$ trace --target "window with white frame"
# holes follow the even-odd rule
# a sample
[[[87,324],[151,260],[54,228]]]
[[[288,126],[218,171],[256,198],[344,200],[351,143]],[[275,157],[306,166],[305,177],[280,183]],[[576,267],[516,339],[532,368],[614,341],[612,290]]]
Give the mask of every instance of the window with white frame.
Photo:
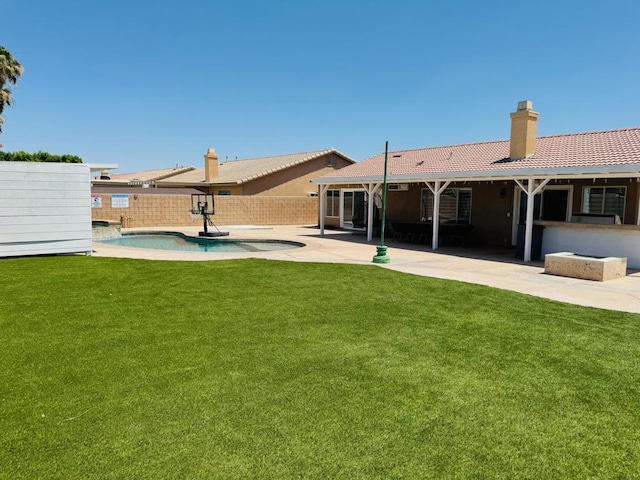
[[[618,215],[623,222],[624,214],[626,191],[626,187],[591,187],[583,187],[583,193],[582,212],[594,214]]]
[[[471,204],[471,189],[453,188],[443,190],[440,196],[440,211],[439,209],[440,222],[448,222],[466,224],[470,224]],[[422,189],[421,208],[421,221],[432,221],[434,196],[430,189]]]
[[[325,215],[328,217],[339,217],[340,197],[340,190],[327,190],[326,195],[326,204]]]

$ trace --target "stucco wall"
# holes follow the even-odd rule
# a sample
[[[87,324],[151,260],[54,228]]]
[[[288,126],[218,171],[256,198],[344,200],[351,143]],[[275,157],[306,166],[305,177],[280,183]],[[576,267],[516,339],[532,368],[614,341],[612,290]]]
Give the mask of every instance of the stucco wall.
[[[245,184],[243,190],[243,195],[284,196],[307,196],[312,192],[318,192],[318,186],[310,183],[312,179],[319,177],[325,174],[346,166],[351,164],[339,156],[334,154],[330,154],[320,157],[255,180]]]
[[[318,225],[318,197],[279,197],[215,196],[215,215],[211,218],[216,225]],[[124,216],[125,227],[174,226],[202,225],[201,217],[193,219],[189,213],[191,206],[191,195],[173,195],[149,194],[129,195],[129,208],[113,208],[110,194],[101,194],[100,198],[102,206],[98,208],[92,208],[92,216],[94,220],[121,220]]]
[[[209,193],[216,195],[219,195],[221,191],[229,192],[230,195],[243,195],[243,190],[242,186],[238,185],[239,186],[215,186],[209,188]]]
[[[504,184],[500,182],[493,183],[478,183],[470,185],[472,190],[472,198],[471,221],[473,228],[472,236],[476,242],[484,245],[505,246],[511,245],[512,237],[512,227],[513,193],[514,185]],[[458,185],[464,187],[470,187],[468,185]]]
[[[475,243],[488,245],[503,246],[512,245],[515,183],[511,181],[500,181],[490,182],[482,182],[452,183],[448,188],[470,188],[472,192],[471,223],[473,226],[472,237]],[[639,182],[635,179],[624,178],[624,179],[596,179],[573,181],[572,213],[582,212],[582,194],[584,186],[607,187],[626,187],[626,197],[624,223],[635,224],[638,213],[638,197],[640,193]],[[387,198],[387,219],[391,221],[418,222],[420,218],[421,191],[427,185],[411,184],[408,191],[389,191]],[[565,187],[570,184],[564,181],[551,182],[547,188]],[[338,219],[325,217],[325,225],[339,225]]]
[[[386,218],[390,221],[416,222],[420,221],[421,185],[411,185],[408,191],[387,191],[387,205]],[[425,184],[423,188],[427,188]]]
[[[513,185],[506,185],[501,182],[471,184],[453,183],[448,188],[472,188],[471,222],[473,226],[472,237],[475,242],[482,244],[506,246],[510,244],[511,240],[512,219],[511,214],[513,207]],[[420,185],[411,185],[408,191],[389,191],[387,199],[387,219],[399,221],[416,222],[420,221],[420,209],[422,189],[428,187]]]

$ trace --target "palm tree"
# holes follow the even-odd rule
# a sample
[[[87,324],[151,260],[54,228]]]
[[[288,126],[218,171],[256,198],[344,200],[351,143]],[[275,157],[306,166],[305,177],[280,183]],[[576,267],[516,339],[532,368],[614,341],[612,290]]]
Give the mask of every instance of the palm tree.
[[[14,59],[10,52],[0,45],[0,132],[1,134],[3,121],[2,114],[5,107],[12,105],[11,91],[8,87],[8,85],[15,85],[18,79],[21,75],[23,71],[23,67],[18,61]]]

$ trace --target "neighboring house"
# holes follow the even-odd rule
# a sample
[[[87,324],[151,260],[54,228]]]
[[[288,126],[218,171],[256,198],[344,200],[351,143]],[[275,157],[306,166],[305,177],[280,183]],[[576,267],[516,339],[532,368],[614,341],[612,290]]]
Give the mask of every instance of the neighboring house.
[[[253,195],[276,196],[314,196],[318,189],[309,183],[314,178],[354,163],[352,159],[334,149],[323,150],[250,159],[227,161],[220,163],[214,149],[210,148],[205,156],[205,167],[170,177],[158,182],[160,186],[183,187],[196,188],[215,195]]]
[[[103,171],[101,177],[92,180],[92,193],[94,201],[92,212],[94,219],[107,220],[120,220],[125,226],[134,227],[191,225],[198,221],[190,214],[192,193],[209,193],[215,195],[215,222],[220,225],[257,224],[272,225],[309,225],[318,223],[318,187],[311,184],[311,179],[351,164],[353,160],[334,149],[251,159],[220,162],[214,150],[210,148],[204,158],[204,168],[196,168],[192,166],[115,175]]]
[[[354,163],[352,159],[334,149],[322,150],[257,158],[220,162],[214,149],[209,148],[206,155],[204,168],[186,167],[177,167],[173,169],[157,170],[120,175],[112,175],[109,180],[96,179],[93,183],[94,187],[102,189],[115,186],[129,186],[159,188],[179,188],[194,189],[216,195],[254,195],[277,196],[312,196],[317,194],[317,188],[309,183],[312,179]]]
[[[93,181],[94,185],[129,186],[135,186],[148,188],[150,186],[154,186],[158,181],[196,169],[192,166],[177,166],[173,168],[154,170],[124,174],[111,174],[107,171],[102,172],[100,177]]]
[[[536,137],[537,112],[532,111],[531,101],[519,102],[517,111],[512,113],[511,136],[508,140],[389,152],[387,161],[388,185],[385,228],[392,229],[400,224],[410,236],[430,241],[433,249],[437,249],[440,242],[462,245],[473,242],[484,245],[517,246],[526,262],[550,252],[568,251],[596,256],[628,256],[630,266],[640,267],[640,128]],[[385,158],[384,153],[315,179],[313,183],[320,186],[320,225],[323,233],[325,225],[366,230],[371,240],[379,213]]]

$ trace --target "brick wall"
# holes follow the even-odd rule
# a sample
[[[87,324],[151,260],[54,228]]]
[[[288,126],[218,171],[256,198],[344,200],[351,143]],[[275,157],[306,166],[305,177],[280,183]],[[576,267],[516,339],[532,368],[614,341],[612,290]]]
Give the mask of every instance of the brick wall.
[[[318,197],[277,197],[255,196],[235,196],[215,196],[215,215],[211,218],[216,225],[316,225],[318,221]],[[111,194],[100,194],[101,207],[92,209],[92,219],[97,220],[120,220],[124,217],[124,227],[178,226],[201,225],[203,220],[199,217],[193,219],[189,213],[191,206],[191,195],[132,194],[128,196],[129,208],[112,208]],[[94,206],[99,202],[94,201]]]

